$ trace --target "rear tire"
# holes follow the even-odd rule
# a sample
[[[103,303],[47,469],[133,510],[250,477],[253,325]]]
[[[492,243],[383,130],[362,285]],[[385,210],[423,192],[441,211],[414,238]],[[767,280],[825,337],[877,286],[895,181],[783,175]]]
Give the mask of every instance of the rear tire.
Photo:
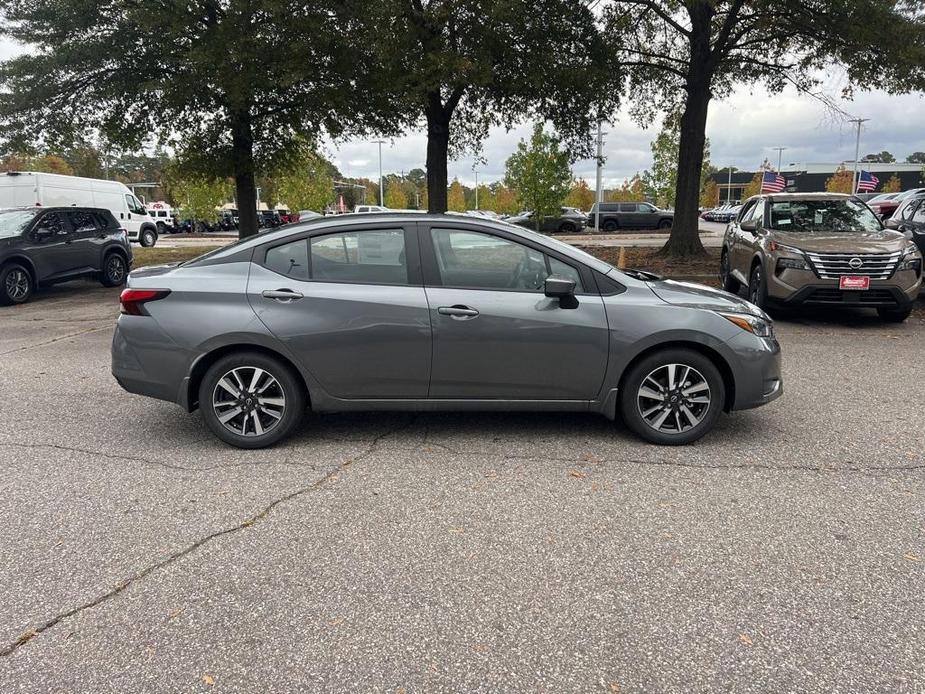
[[[155,246],[157,239],[157,235],[155,231],[149,228],[148,229],[144,229],[140,232],[139,241],[141,246],[146,248]]]
[[[725,384],[719,371],[710,359],[696,351],[682,348],[666,348],[644,358],[631,368],[624,378],[620,392],[620,406],[624,424],[646,441],[661,445],[683,445],[698,440],[712,429],[725,405]]]
[[[101,283],[105,287],[114,287],[124,285],[128,272],[127,264],[123,256],[117,252],[110,252],[104,259],[99,278]]]
[[[31,298],[34,290],[34,283],[31,275],[25,267],[16,263],[11,263],[0,268],[0,305],[10,305],[23,304]]]
[[[741,283],[731,275],[731,271],[728,250],[723,249],[721,257],[720,277],[722,288],[726,291],[736,294],[740,291]]]
[[[608,232],[612,232],[618,230],[618,225],[616,221],[612,219],[609,219],[604,221],[601,227],[603,231]]]
[[[290,436],[302,421],[306,407],[306,396],[301,378],[288,366],[276,358],[258,352],[239,352],[222,357],[206,371],[199,388],[199,406],[205,423],[215,436],[226,443],[239,448],[255,449],[268,447]]]
[[[577,230],[576,226],[571,222],[563,222],[560,226],[558,230],[561,233],[569,234],[571,233],[575,233]]]
[[[912,309],[911,306],[903,309],[895,309],[879,308],[877,309],[880,319],[885,322],[892,323],[899,323],[903,322],[911,315]]]
[[[754,266],[750,275],[749,289],[748,294],[749,301],[759,308],[765,310],[768,304],[767,295],[767,287],[762,264],[759,263]]]
[[[672,221],[668,219],[664,219],[659,221],[658,225],[658,229],[668,229],[672,227]]]

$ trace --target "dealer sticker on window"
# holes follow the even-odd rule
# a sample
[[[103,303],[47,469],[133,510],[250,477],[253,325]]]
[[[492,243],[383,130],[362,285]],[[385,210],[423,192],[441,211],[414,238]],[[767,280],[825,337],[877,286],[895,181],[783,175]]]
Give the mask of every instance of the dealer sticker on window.
[[[842,276],[840,279],[839,288],[842,290],[868,290],[870,287],[870,277],[866,276]]]

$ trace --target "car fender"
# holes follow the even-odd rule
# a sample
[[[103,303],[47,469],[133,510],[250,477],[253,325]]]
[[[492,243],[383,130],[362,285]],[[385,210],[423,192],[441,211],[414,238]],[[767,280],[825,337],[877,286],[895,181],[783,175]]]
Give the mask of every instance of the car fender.
[[[38,285],[40,282],[36,267],[32,261],[28,256],[21,253],[13,253],[0,261],[0,267],[4,266],[10,263],[17,263],[26,267],[32,278],[34,285]]]

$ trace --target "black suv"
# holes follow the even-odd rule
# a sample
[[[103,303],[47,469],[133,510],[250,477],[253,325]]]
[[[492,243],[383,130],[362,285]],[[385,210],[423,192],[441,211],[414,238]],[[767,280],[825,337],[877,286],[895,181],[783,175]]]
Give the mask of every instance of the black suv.
[[[619,229],[635,230],[646,229],[666,229],[671,227],[673,222],[673,212],[662,210],[649,203],[643,202],[628,202],[616,203],[594,203],[589,214],[588,226],[595,227],[595,217],[600,206],[600,218],[599,229],[610,232]]]
[[[132,262],[132,253],[125,229],[121,227],[109,210],[78,207],[0,209],[0,304],[18,304],[26,302],[38,287],[74,279],[83,276],[96,276],[104,286],[114,287],[124,283]]]

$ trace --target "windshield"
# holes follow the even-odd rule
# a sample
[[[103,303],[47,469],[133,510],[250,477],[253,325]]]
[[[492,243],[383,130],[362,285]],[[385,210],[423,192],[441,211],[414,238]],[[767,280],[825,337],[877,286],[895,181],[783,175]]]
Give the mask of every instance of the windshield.
[[[864,203],[849,199],[824,199],[820,200],[797,200],[772,202],[770,212],[770,229],[800,233],[863,232],[873,232],[882,230],[882,226],[878,218]]]
[[[24,229],[35,216],[38,210],[29,209],[25,210],[4,210],[0,211],[0,238],[6,238],[18,236],[22,233]]]

